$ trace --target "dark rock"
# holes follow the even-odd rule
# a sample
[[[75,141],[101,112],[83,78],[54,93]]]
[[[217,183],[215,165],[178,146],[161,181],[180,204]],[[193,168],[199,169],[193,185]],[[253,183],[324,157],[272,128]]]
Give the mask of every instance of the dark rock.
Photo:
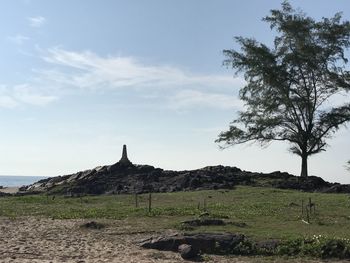
[[[105,227],[103,224],[93,221],[86,223],[81,226],[81,227],[91,229],[101,229]]]
[[[199,216],[200,218],[207,217],[210,215],[209,212],[202,212]]]
[[[12,195],[8,193],[0,192],[0,197],[3,197],[12,196]]]
[[[28,186],[21,186],[20,188],[19,186],[19,191],[27,191]]]
[[[350,185],[348,184],[344,185],[338,184],[336,184],[324,190],[323,192],[328,193],[350,193]]]
[[[272,240],[265,240],[256,242],[255,247],[260,250],[260,253],[265,254],[266,254],[270,255],[275,254],[277,248],[281,243],[281,241],[280,240],[276,240],[270,239]]]
[[[200,251],[204,253],[219,253],[222,251],[228,251],[232,249],[244,240],[244,235],[238,234],[222,233],[218,234],[214,233],[205,233],[201,234],[189,234],[169,236],[153,238],[146,240],[141,243],[141,247],[161,250],[165,250],[176,251],[180,245],[185,244],[191,245],[193,249]]]
[[[289,177],[288,177],[283,180],[277,180],[272,183],[273,186],[278,188],[287,189],[291,189],[307,191],[322,191],[327,188],[328,188],[333,184],[324,181],[322,178],[314,176],[310,176],[306,178],[291,176]]]
[[[223,220],[219,219],[211,219],[207,218],[205,219],[197,219],[185,221],[181,222],[181,224],[191,226],[201,226],[218,225],[225,225],[225,222]]]
[[[161,250],[172,251],[177,251],[178,247],[182,244],[186,244],[183,237],[184,236],[180,236],[177,235],[173,236],[164,236],[153,238],[148,239],[141,242],[140,246],[144,248]]]
[[[178,250],[180,254],[183,259],[192,259],[198,257],[199,253],[200,252],[196,249],[194,249],[191,245],[185,244],[183,244],[178,247]]]

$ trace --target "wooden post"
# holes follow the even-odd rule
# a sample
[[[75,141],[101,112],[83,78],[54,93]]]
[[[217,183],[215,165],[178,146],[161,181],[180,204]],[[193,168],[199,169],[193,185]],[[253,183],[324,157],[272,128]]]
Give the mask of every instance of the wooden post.
[[[203,203],[204,211],[207,211],[207,207],[206,198],[204,198]]]
[[[312,202],[310,197],[309,200],[309,204],[310,216],[312,212]]]
[[[135,207],[138,208],[138,195],[136,191],[134,196],[135,198]]]
[[[301,209],[302,209],[301,211],[302,215],[302,219],[303,218],[304,212],[304,200],[302,200]]]
[[[153,193],[149,192],[149,195],[148,202],[149,200],[148,209],[149,214],[151,212],[152,198],[152,194]]]
[[[310,223],[310,217],[308,208],[306,208],[307,222]]]

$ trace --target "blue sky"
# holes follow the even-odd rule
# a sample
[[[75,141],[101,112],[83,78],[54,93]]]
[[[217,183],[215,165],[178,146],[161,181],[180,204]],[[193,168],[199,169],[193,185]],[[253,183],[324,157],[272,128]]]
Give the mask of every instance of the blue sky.
[[[253,145],[238,146],[221,151],[214,142],[220,131],[225,130],[242,105],[237,96],[239,88],[245,84],[241,77],[233,75],[233,71],[222,66],[223,57],[222,50],[236,47],[233,36],[253,37],[264,43],[271,43],[274,36],[268,25],[260,20],[272,9],[280,6],[281,1],[265,0],[236,1],[154,0],[143,1],[51,0],[7,0],[0,3],[0,67],[1,71],[0,84],[0,174],[33,175],[49,176],[66,174],[107,164],[111,164],[119,160],[123,144],[128,144],[129,158],[135,163],[152,165],[166,169],[184,170],[219,164],[234,166],[250,171],[269,172],[280,170],[299,175],[300,159],[287,151],[288,145],[281,143],[274,143],[263,149]],[[344,164],[350,157],[349,130],[341,129],[329,143],[328,151],[311,158],[309,164],[309,172],[327,180],[350,183],[350,174],[345,169]],[[290,1],[294,7],[299,7],[314,18],[329,17],[342,10],[344,18],[350,20],[350,3],[344,0],[329,1],[306,1]]]

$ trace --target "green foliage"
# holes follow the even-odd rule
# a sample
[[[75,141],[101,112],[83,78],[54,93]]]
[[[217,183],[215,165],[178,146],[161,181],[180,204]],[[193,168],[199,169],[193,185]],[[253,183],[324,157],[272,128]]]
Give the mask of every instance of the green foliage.
[[[297,256],[305,256],[321,258],[350,258],[350,240],[345,238],[336,238],[338,237],[330,238],[325,236],[319,235],[315,235],[311,238],[301,239],[302,238],[289,240],[278,247],[278,252],[280,255]]]
[[[287,1],[282,4],[281,10],[271,10],[271,14],[263,19],[270,24],[271,29],[278,31],[272,48],[249,38],[237,37],[236,39],[242,51],[230,50],[223,50],[226,57],[224,64],[244,73],[247,84],[240,90],[240,99],[244,101],[246,107],[231,124],[228,131],[221,132],[216,142],[223,143],[227,146],[253,141],[266,144],[272,141],[285,141],[291,143],[290,151],[301,156],[303,160],[302,175],[307,177],[307,157],[325,150],[327,139],[344,124],[350,120],[350,102],[340,105],[327,105],[330,97],[350,91],[350,73],[346,67],[347,60],[344,55],[346,49],[350,48],[350,22],[341,22],[341,14],[337,14],[331,18],[324,18],[320,21],[316,21],[303,13],[293,9]]]
[[[236,246],[235,246],[231,252],[232,254],[239,255],[254,255],[258,254],[258,250],[255,245],[255,243],[247,239],[245,239],[245,240],[241,242]]]

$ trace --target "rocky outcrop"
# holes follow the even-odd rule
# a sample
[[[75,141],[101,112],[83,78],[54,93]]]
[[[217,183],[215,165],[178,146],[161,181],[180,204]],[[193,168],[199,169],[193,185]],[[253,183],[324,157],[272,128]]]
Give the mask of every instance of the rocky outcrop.
[[[140,241],[139,245],[144,248],[148,249],[152,249],[174,251],[178,251],[184,259],[198,258],[197,256],[202,253],[211,254],[224,254],[247,255],[275,255],[278,251],[278,247],[283,243],[279,240],[264,240],[256,241],[246,238],[243,234],[227,233],[206,233],[182,234],[181,233],[172,235],[154,237]]]
[[[47,192],[53,194],[60,194],[72,196],[76,196],[84,194],[94,194],[92,195],[107,194],[138,193],[155,192],[167,192],[218,189],[232,189],[237,185],[244,185],[268,187],[273,187],[285,189],[293,189],[307,191],[326,191],[332,187],[332,192],[345,192],[349,191],[349,187],[334,187],[334,184],[329,183],[318,177],[311,176],[305,179],[291,175],[287,173],[275,172],[267,174],[247,172],[235,167],[223,166],[210,166],[195,170],[187,171],[171,171],[162,169],[147,165],[121,165],[117,164],[109,166],[103,166],[69,175],[60,176],[41,180],[31,185],[21,188],[21,191],[37,193],[40,192]]]
[[[98,167],[94,169],[73,174],[45,179],[21,189],[27,191],[36,191],[48,192],[54,194],[76,195],[83,194],[109,194],[132,193],[159,192],[170,192],[188,190],[219,189],[232,189],[237,183],[248,183],[241,173],[240,169],[233,167],[215,166],[217,167],[206,167],[201,169],[190,171],[168,171],[148,165],[116,165]]]
[[[186,191],[216,189],[232,189],[237,185],[243,185],[280,188],[285,189],[292,189],[306,191],[341,192],[350,192],[350,187],[326,182],[321,177],[311,176],[305,178],[297,177],[287,173],[278,171],[266,174],[243,171],[239,168],[219,165],[217,166],[210,166],[195,170],[175,171],[165,170],[148,165],[135,165],[128,159],[126,146],[124,145],[120,161],[112,165],[100,166],[93,169],[72,174],[45,179],[28,186],[21,187],[20,191],[23,193],[36,193],[45,192],[51,194],[61,194],[71,196],[76,196],[88,194],[96,195],[105,194],[137,193]]]
[[[339,184],[334,184],[334,185],[324,190],[323,192],[328,193],[350,193],[350,184],[343,184],[345,185]]]
[[[144,240],[140,243],[140,247],[161,250],[178,251],[179,247],[184,244],[190,245],[194,251],[201,251],[201,253],[219,253],[223,251],[227,251],[231,250],[244,240],[244,235],[239,234],[223,233],[201,233],[197,234],[179,234],[171,236],[164,236],[152,238]]]

